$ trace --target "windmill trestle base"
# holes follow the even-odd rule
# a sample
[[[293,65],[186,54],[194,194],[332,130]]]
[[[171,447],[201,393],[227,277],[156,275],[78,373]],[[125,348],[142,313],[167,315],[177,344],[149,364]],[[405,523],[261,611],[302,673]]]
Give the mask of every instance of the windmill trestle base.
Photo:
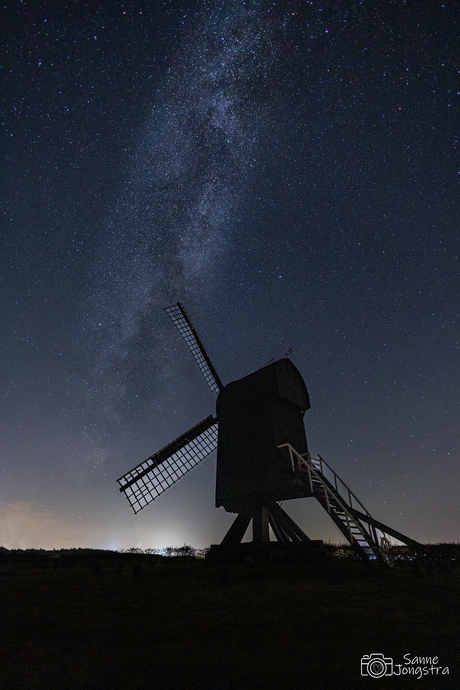
[[[220,545],[212,545],[209,556],[209,560],[220,561],[244,561],[249,558],[260,561],[283,560],[311,560],[326,555],[322,548],[323,540],[311,540],[286,512],[276,502],[268,501],[264,504],[248,506],[241,512],[237,516]],[[241,543],[252,520],[253,541]],[[276,541],[270,541],[270,527],[275,537]]]

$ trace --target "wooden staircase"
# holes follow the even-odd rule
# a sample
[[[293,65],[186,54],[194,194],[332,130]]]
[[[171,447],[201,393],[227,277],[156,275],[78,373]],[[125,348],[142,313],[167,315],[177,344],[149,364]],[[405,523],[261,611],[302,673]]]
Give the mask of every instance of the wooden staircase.
[[[361,559],[368,561],[378,560],[382,563],[391,563],[392,558],[389,548],[391,544],[389,537],[393,537],[413,548],[417,555],[422,554],[422,546],[410,538],[374,519],[362,503],[324,459],[320,455],[316,458],[309,454],[301,455],[289,444],[282,444],[279,448],[282,452],[288,454],[293,470],[309,488],[311,493],[328,513],[341,532],[349,542]]]

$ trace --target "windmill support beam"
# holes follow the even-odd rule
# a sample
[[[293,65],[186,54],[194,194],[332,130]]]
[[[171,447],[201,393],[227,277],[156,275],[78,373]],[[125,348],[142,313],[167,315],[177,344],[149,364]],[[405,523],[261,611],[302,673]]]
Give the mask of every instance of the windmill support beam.
[[[287,538],[287,541],[299,543],[300,542],[306,543],[312,541],[287,513],[276,503],[270,503],[269,508],[270,514],[274,523],[280,528]],[[275,529],[274,532],[276,536]]]
[[[358,519],[366,522],[372,526],[402,542],[416,550],[422,550],[423,548],[421,544],[396,530],[375,519],[370,515],[362,513],[354,508],[350,508],[350,512]]]
[[[240,544],[245,534],[250,522],[252,515],[249,513],[239,513],[222,541],[220,546],[224,549],[231,548]]]
[[[270,541],[269,530],[269,513],[266,506],[262,505],[255,508],[252,515],[253,527],[253,543],[260,545]]]
[[[287,543],[290,541],[287,533],[277,521],[273,517],[271,513],[269,515],[269,523],[272,530],[278,542],[283,543]]]

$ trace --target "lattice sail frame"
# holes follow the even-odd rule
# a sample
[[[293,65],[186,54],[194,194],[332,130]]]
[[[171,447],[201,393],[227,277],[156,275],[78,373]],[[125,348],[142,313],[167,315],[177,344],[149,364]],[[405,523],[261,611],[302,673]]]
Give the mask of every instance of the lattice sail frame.
[[[124,492],[135,514],[143,509],[204,459],[217,448],[218,423],[214,422],[191,440],[186,440],[194,431],[209,420],[205,420],[140,464],[117,480],[120,485],[120,491]],[[164,457],[169,448],[175,445],[180,447],[168,456]]]
[[[214,393],[218,394],[223,387],[222,383],[203,346],[182,304],[178,302],[177,304],[164,309],[174,324],[190,350],[202,373],[209,387]]]

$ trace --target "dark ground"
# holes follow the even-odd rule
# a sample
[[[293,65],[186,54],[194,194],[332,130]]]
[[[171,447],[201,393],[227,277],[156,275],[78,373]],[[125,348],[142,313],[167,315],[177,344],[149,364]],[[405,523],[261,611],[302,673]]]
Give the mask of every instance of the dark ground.
[[[276,689],[341,690],[417,688],[424,690],[460,688],[460,589],[459,568],[454,564],[430,574],[407,565],[369,571],[358,563],[334,560],[313,564],[246,564],[219,566],[201,560],[103,552],[75,554],[52,559],[53,553],[12,556],[12,551],[0,567],[1,653],[0,686],[2,690],[157,690],[177,688],[196,690]],[[438,656],[437,666],[449,668],[449,675],[397,676],[378,678],[361,677],[361,657],[379,652],[396,664],[404,664],[404,656]]]

